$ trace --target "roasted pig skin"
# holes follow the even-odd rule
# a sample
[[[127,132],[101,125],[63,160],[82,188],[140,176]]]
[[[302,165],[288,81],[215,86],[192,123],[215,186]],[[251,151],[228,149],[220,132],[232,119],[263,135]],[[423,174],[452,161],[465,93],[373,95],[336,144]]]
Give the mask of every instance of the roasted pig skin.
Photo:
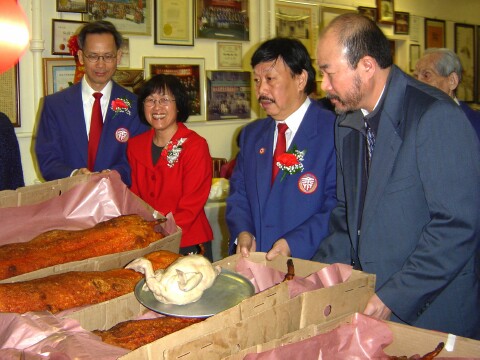
[[[89,229],[72,231],[68,230],[52,230],[41,234],[28,242],[7,244],[0,247],[0,276],[1,280],[55,265],[116,253],[143,248],[164,237],[161,233],[155,231],[155,226],[163,220],[146,221],[140,215],[124,215],[102,222]]]
[[[132,270],[122,268],[105,271],[96,271],[82,272],[76,271],[53,275],[37,279],[14,283],[0,284],[0,312],[24,313],[30,311],[48,311],[55,313],[76,307],[94,304],[109,300],[134,291],[136,285],[144,276]],[[144,256],[151,261],[155,269],[164,269],[181,256],[169,251],[158,251]]]

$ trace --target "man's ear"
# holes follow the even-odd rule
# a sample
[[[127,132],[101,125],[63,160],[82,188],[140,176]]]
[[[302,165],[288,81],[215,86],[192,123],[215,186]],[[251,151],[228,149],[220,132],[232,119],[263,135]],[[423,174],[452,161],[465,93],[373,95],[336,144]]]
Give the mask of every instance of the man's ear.
[[[360,69],[368,78],[372,77],[375,72],[377,65],[376,61],[370,56],[364,56],[359,62],[357,68],[361,68]]]
[[[452,72],[449,76],[448,74],[448,84],[449,88],[451,91],[455,91],[459,84],[459,77],[457,73],[456,72]]]
[[[83,51],[79,49],[77,53],[77,56],[79,61],[81,65],[84,65],[84,56]]]
[[[308,78],[308,74],[306,70],[304,69],[301,74],[295,75],[297,76],[298,84],[299,89],[303,91],[307,85]]]

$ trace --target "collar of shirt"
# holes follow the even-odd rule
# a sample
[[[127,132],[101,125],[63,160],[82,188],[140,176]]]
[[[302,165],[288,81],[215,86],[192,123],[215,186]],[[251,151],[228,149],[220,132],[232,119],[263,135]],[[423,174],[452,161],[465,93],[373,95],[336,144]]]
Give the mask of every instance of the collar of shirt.
[[[90,126],[92,110],[94,99],[93,95],[96,91],[91,88],[83,76],[81,85],[82,91],[82,97],[83,107],[85,119],[87,134],[88,134]],[[103,95],[100,101],[102,110],[103,120],[107,112],[112,90],[112,81],[109,81],[105,87],[103,88],[101,92]]]
[[[287,123],[288,129],[286,132],[286,145],[288,150],[294,137],[311,103],[310,97],[307,97],[302,105],[294,112],[283,121],[276,121],[276,124],[281,123]],[[278,133],[278,129],[279,128],[275,127],[273,150],[274,151],[276,144]]]
[[[377,114],[381,107],[381,103],[383,99],[386,87],[386,85],[385,85],[371,113],[368,112],[368,110],[362,108],[361,111],[365,119],[365,121],[370,127],[375,135],[377,134],[378,130],[379,123],[379,119],[376,120],[378,121],[373,121],[376,114]],[[365,125],[365,130],[366,128],[366,123]]]

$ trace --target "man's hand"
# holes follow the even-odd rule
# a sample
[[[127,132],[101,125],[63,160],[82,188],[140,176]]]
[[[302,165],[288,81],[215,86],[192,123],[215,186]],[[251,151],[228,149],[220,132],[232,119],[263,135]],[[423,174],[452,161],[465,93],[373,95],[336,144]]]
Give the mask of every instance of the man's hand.
[[[380,299],[375,293],[370,299],[363,313],[366,315],[368,315],[381,320],[388,320],[390,317],[392,312],[391,311]]]
[[[248,257],[250,253],[251,252],[255,252],[256,250],[256,241],[253,235],[247,231],[243,231],[238,235],[237,239],[237,243],[236,254],[240,253],[243,257]]]
[[[272,260],[279,255],[282,255],[286,257],[290,257],[291,256],[291,252],[288,244],[286,240],[287,239],[281,238],[274,243],[271,249],[270,249],[266,255],[266,259],[270,261],[271,260]]]

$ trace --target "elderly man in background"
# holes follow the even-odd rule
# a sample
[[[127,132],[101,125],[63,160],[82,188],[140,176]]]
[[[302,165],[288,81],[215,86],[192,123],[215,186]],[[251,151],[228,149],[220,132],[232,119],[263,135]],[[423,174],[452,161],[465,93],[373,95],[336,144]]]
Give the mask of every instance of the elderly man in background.
[[[423,55],[416,64],[414,75],[417,79],[441,90],[448,94],[462,109],[471,123],[480,139],[480,112],[474,110],[464,102],[459,101],[456,96],[456,92],[457,88],[461,82],[463,69],[460,59],[452,50],[445,48],[430,48],[425,51]]]

